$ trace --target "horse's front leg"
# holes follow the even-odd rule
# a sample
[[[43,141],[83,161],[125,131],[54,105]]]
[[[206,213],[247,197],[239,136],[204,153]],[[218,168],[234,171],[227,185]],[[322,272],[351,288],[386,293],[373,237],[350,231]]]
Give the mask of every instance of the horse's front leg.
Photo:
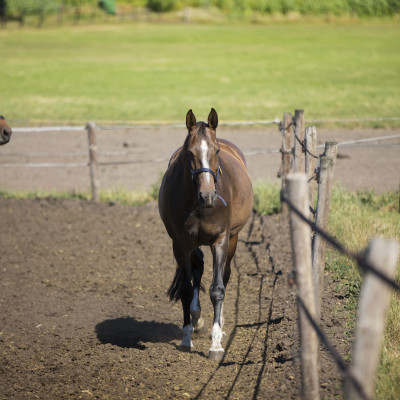
[[[224,350],[221,343],[224,332],[222,331],[223,321],[222,311],[225,294],[224,275],[225,264],[227,260],[228,246],[228,234],[225,234],[217,240],[218,241],[211,246],[213,257],[213,278],[210,290],[210,296],[214,309],[214,316],[213,327],[211,332],[212,342],[209,355],[209,359],[222,359],[224,354]]]

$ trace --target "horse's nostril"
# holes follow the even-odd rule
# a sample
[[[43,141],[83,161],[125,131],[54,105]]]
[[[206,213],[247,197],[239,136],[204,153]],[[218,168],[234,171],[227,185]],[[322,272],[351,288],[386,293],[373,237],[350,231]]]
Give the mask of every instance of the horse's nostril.
[[[215,191],[213,192],[199,192],[199,198],[200,204],[202,207],[209,208],[214,206],[216,198],[216,193]]]

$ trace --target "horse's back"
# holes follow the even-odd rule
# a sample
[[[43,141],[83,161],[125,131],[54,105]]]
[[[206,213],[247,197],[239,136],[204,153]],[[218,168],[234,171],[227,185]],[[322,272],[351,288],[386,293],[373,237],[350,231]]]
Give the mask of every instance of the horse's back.
[[[230,181],[235,190],[232,191],[231,205],[232,209],[231,231],[231,235],[237,234],[243,227],[252,211],[253,201],[253,193],[252,184],[247,169],[245,158],[241,150],[235,144],[223,139],[218,139],[218,143],[221,149],[220,156],[222,164],[222,174],[227,173],[228,169],[231,178]]]
[[[181,153],[183,148],[183,146],[180,147],[174,152],[170,158],[168,165],[168,168],[175,162]]]
[[[229,141],[224,139],[217,139],[217,141],[219,145],[221,150],[229,153],[235,157],[238,161],[240,161],[246,171],[247,169],[245,158],[242,152],[236,145]]]

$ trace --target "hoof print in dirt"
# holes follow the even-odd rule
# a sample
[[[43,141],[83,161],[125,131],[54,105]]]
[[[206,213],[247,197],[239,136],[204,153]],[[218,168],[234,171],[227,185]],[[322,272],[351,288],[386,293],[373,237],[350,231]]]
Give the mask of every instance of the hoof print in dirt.
[[[220,350],[216,351],[210,351],[209,354],[209,359],[211,360],[215,360],[219,361],[223,359],[224,355],[224,350]]]

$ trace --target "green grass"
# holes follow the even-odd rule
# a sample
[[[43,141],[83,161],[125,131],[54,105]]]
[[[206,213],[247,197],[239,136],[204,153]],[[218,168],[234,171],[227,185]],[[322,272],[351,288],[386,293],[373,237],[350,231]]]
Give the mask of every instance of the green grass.
[[[148,192],[144,191],[129,191],[119,187],[109,189],[104,189],[100,190],[99,195],[100,202],[116,202],[121,204],[135,206],[144,204],[157,199],[158,190],[152,189]],[[63,192],[55,191],[10,191],[0,190],[0,197],[6,198],[19,199],[53,198],[75,200],[85,200],[87,201],[91,200],[91,193],[87,192],[83,192],[67,191]]]
[[[343,243],[352,250],[361,250],[365,248],[372,237],[383,237],[397,240],[400,244],[400,230],[399,193],[393,192],[377,195],[372,191],[352,193],[337,187],[332,194],[329,229]],[[385,335],[383,342],[375,399],[396,400],[400,391],[400,380],[398,379],[400,371],[400,296],[393,294],[388,314]],[[327,256],[327,270],[337,282],[337,291],[345,297],[344,310],[348,315],[348,322],[344,330],[350,332],[354,330],[359,294],[362,282],[362,278],[359,271],[352,261],[341,255],[329,250]],[[397,282],[400,282],[400,269],[398,264],[396,276]]]
[[[269,215],[279,213],[281,210],[280,194],[281,186],[280,184],[273,184],[269,182],[263,182],[261,181],[253,184],[253,191],[254,195],[253,206],[256,211],[262,215]]]
[[[210,107],[216,107],[221,121],[254,120],[269,120],[298,108],[306,109],[306,119],[388,117],[399,116],[400,80],[400,25],[394,21],[364,22],[356,24],[286,23],[272,23],[268,25],[232,24],[119,24],[35,29],[31,28],[18,29],[14,27],[0,30],[0,51],[2,55],[0,89],[0,111],[16,125],[38,123],[82,123],[91,120],[101,123],[112,122],[183,122],[188,109],[192,108],[201,120],[207,117]],[[399,126],[400,122],[388,124]]]

